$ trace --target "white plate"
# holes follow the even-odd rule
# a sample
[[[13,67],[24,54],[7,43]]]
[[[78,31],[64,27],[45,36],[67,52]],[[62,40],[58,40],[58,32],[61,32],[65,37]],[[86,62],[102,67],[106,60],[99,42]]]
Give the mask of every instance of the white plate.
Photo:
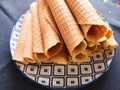
[[[35,82],[41,85],[50,87],[55,88],[78,88],[87,85],[92,82],[99,78],[104,73],[109,69],[112,60],[113,54],[114,56],[114,51],[106,50],[102,53],[97,53],[92,56],[88,58],[88,62],[83,63],[81,64],[73,63],[69,65],[61,65],[53,63],[42,63],[38,65],[39,64],[29,64],[25,65],[21,63],[17,62],[15,62],[17,66],[18,66],[22,73],[24,73],[26,77],[28,77]],[[10,40],[10,44],[11,54],[13,55],[17,42],[19,35],[21,27],[22,19],[23,21],[24,16],[21,16],[19,20],[17,22],[12,31]]]

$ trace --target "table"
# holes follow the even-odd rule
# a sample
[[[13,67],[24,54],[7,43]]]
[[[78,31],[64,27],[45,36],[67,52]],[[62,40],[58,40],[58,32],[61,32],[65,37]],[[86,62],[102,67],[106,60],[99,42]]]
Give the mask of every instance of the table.
[[[28,10],[31,2],[36,1],[34,0],[0,0],[0,90],[47,90],[47,89],[40,86],[35,85],[34,83],[27,79],[16,69],[11,57],[9,44],[10,36],[11,31],[14,25],[20,16]],[[115,51],[115,56],[113,57],[113,61],[109,70],[98,80],[88,86],[81,89],[82,90],[120,90],[120,47],[118,47]],[[118,4],[118,3],[120,0],[90,0],[95,8],[103,15],[110,24],[114,32],[115,37],[118,43],[120,44],[120,37],[119,39],[120,33],[120,7]],[[75,90],[80,90],[78,89],[77,89]]]

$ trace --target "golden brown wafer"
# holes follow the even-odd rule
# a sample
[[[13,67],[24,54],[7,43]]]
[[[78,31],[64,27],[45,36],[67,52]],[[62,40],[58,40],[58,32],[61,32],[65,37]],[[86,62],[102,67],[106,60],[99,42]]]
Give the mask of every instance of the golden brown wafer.
[[[69,6],[69,7],[74,15],[78,23],[78,25],[79,23],[81,27],[85,37],[89,42],[98,42],[102,37],[107,36],[107,38],[112,36],[111,35],[110,33],[111,33],[110,31],[108,36],[108,29],[105,23],[100,17],[89,1],[90,0],[65,0],[66,2]]]
[[[58,64],[69,64],[69,62],[67,56],[67,50],[64,46],[61,51],[59,52],[61,53],[59,53],[55,56],[51,58],[50,57],[50,61],[51,61]]]
[[[71,57],[71,61],[79,63],[83,63],[83,62],[87,61],[88,55],[86,55],[90,52],[82,51],[84,52],[80,53],[74,57],[74,56]]]
[[[38,17],[38,13],[37,2],[33,2],[30,6],[30,10],[32,17],[32,36],[33,40],[32,38],[33,50],[33,54],[36,60],[39,62],[46,60],[48,60],[48,58],[45,54],[43,42],[42,36],[41,32],[40,25]]]
[[[38,6],[39,17],[40,25],[42,33],[43,40],[45,52],[45,54],[49,57],[57,55],[61,50],[63,46],[63,44],[59,36],[57,28],[52,16],[52,15],[45,1],[46,0],[37,0]]]
[[[24,52],[24,56],[23,56],[26,62],[31,63],[35,63],[36,62],[34,58],[33,57],[32,48],[33,50],[32,45],[32,23],[30,21],[30,24],[28,28],[27,36],[25,44]],[[30,16],[31,18],[31,13]]]
[[[31,14],[30,13],[26,13],[24,16],[24,17],[21,30],[20,33],[20,34],[16,48],[14,52],[13,59],[14,60],[27,64],[28,62],[28,61],[32,63],[35,62],[33,58],[32,51],[32,41],[31,43],[32,39],[32,38],[31,34],[32,36],[31,32],[32,28],[31,27]]]
[[[78,54],[84,50],[85,49],[87,45],[85,41],[84,42],[84,38],[83,34],[77,24],[74,18],[74,17],[70,11],[64,0],[46,0],[54,17],[57,24],[60,32],[65,43],[70,54],[70,55],[74,56]]]
[[[113,50],[113,49],[118,47],[118,43],[116,41],[113,36],[112,37],[103,42],[102,41],[102,45],[103,49],[109,49]]]
[[[99,52],[103,52],[102,46],[101,43],[88,43],[88,47],[86,49],[87,52],[88,50],[89,54],[88,56],[92,55],[94,53]]]

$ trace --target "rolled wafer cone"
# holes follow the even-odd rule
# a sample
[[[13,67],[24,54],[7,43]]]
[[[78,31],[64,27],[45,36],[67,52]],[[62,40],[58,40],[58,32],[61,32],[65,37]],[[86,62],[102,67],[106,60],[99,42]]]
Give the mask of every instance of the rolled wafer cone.
[[[106,25],[108,29],[108,31],[105,36],[106,36],[107,39],[111,38],[113,36],[113,32],[108,23],[108,22],[105,21]]]
[[[30,10],[32,17],[32,36],[33,50],[33,54],[36,60],[39,62],[46,60],[48,60],[48,58],[45,54],[43,42],[41,31],[40,26],[38,15],[38,13],[37,2],[33,2],[30,6]]]
[[[46,3],[45,0],[37,0],[38,6],[39,17],[41,32],[42,30],[42,35],[44,44],[45,54],[46,55],[49,57],[51,57],[57,55],[61,50],[63,46],[63,44],[60,37],[59,36],[57,28],[52,16],[52,15],[49,8]]]
[[[51,61],[58,64],[69,64],[70,63],[67,57],[67,50],[64,45],[62,49],[60,52],[61,53],[59,53],[55,56],[51,58],[50,57],[50,61]]]
[[[89,52],[86,52],[86,50],[82,52],[75,56],[72,56],[71,58],[73,62],[82,63],[86,61],[87,61],[88,56]],[[91,54],[91,53],[90,52],[90,54]]]
[[[103,52],[103,50],[101,46],[103,46],[99,43],[93,44],[92,43],[88,43],[88,45],[86,49],[82,52],[74,57],[72,57],[72,60],[75,62],[79,63],[86,62],[88,57],[93,55],[94,53],[99,52]],[[89,45],[90,45],[90,46],[89,47]]]
[[[25,45],[24,52],[24,56],[23,56],[26,62],[27,61],[29,63],[35,63],[36,62],[34,58],[33,57],[32,48],[33,50],[32,45],[32,23],[30,19],[27,35]],[[29,18],[31,18],[31,14],[29,12],[28,15],[29,13]],[[28,18],[28,17],[27,16],[27,18]]]
[[[93,44],[89,45],[88,45],[87,49],[91,51],[96,51],[98,47],[100,44],[101,43],[97,43],[95,44],[91,45]]]
[[[113,49],[118,47],[118,43],[116,41],[113,36],[112,37],[101,43],[104,50],[105,49],[109,49],[113,50]]]
[[[87,52],[89,52],[89,56],[88,54],[89,57],[92,53],[98,52],[102,52],[103,51],[101,43],[97,43],[93,44],[92,43],[88,43],[88,47],[86,49]]]
[[[32,38],[31,33],[31,29],[32,31],[31,24],[31,14],[30,13],[26,13],[24,16],[24,21],[23,19],[22,27],[20,33],[20,34],[16,48],[14,52],[13,59],[14,60],[27,64],[28,62],[28,61],[32,63],[35,62],[33,58],[32,51],[32,45],[31,38],[32,40],[31,36]]]
[[[90,0],[65,0],[72,12],[76,19],[78,23],[81,27],[85,37],[89,42],[98,42],[102,37],[107,36],[108,39],[108,35],[105,34],[108,34],[108,29],[105,23],[100,17],[89,1]],[[111,37],[111,33],[110,35],[111,32],[109,30],[109,37]]]
[[[84,38],[83,34],[77,24],[74,18],[74,17],[70,11],[67,5],[64,0],[46,0],[54,17],[57,24],[60,32],[66,45],[69,52],[71,56],[74,56],[78,54],[83,51],[86,47],[87,45],[85,41],[84,42]]]

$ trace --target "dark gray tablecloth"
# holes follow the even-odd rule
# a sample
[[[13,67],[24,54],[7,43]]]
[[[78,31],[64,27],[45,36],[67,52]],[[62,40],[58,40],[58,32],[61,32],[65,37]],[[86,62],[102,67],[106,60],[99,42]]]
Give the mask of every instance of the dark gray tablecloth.
[[[29,8],[30,3],[34,1],[35,0],[0,0],[0,90],[46,90],[46,89],[40,86],[38,86],[29,80],[27,79],[19,72],[18,71],[12,61],[11,57],[9,44],[10,36],[11,31],[14,25],[20,16],[28,10]],[[80,90],[120,90],[120,47],[118,47],[115,52],[115,57],[114,55],[113,61],[110,68],[108,72],[98,80],[88,86],[87,86]],[[118,16],[118,14],[120,11],[120,6],[117,4],[119,0],[91,0],[91,1],[94,6],[106,19],[110,24],[114,32],[115,37],[119,44],[120,44],[120,37],[119,39],[120,33],[120,16]]]

